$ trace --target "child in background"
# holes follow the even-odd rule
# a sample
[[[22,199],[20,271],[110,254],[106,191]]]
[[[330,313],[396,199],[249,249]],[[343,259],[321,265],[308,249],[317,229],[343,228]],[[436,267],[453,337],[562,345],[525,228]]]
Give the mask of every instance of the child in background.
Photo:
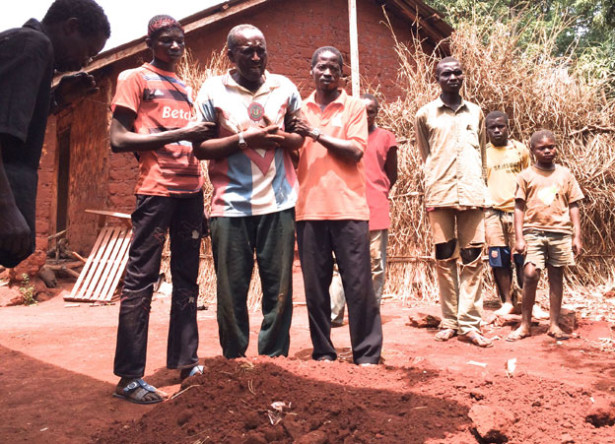
[[[507,341],[512,342],[531,336],[531,320],[537,285],[542,271],[546,266],[549,280],[550,312],[550,323],[548,335],[560,341],[569,338],[561,329],[558,323],[562,303],[564,266],[575,264],[574,255],[578,255],[582,248],[579,208],[578,204],[584,197],[576,180],[568,169],[554,163],[556,155],[556,140],[553,132],[542,130],[531,135],[530,146],[537,163],[518,174],[515,196],[515,231],[516,239],[515,252],[526,255],[524,269],[522,313],[521,325],[507,337]]]
[[[487,161],[487,184],[492,206],[486,210],[485,217],[486,240],[489,254],[489,264],[492,270],[498,294],[503,304],[494,314],[499,315],[511,314],[514,310],[514,303],[519,299],[520,287],[513,278],[513,270],[511,256],[515,243],[515,237],[513,223],[515,204],[516,177],[521,171],[530,166],[530,154],[526,146],[515,140],[509,139],[508,132],[508,115],[500,111],[491,111],[486,118],[486,126],[489,142],[486,149]],[[522,267],[518,267],[516,276],[521,277],[522,273]]]

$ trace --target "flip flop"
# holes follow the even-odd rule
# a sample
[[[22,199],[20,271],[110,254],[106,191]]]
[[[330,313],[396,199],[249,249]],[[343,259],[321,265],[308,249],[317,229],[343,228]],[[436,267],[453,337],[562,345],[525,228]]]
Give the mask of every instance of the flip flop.
[[[506,341],[509,342],[515,342],[525,338],[531,336],[531,334],[523,334],[515,330],[506,337]]]
[[[493,341],[485,337],[479,333],[475,331],[471,331],[471,332],[459,337],[460,340],[469,342],[470,343],[481,348],[488,348],[493,347]]]
[[[113,396],[136,404],[147,405],[163,402],[163,398],[155,387],[148,384],[141,378],[136,378],[123,387],[120,392],[116,391]],[[144,399],[149,392],[155,394],[156,398],[148,400]]]
[[[434,336],[434,340],[440,342],[445,342],[449,340],[453,337],[457,335],[457,331],[453,329],[448,328],[446,329],[442,329]]]

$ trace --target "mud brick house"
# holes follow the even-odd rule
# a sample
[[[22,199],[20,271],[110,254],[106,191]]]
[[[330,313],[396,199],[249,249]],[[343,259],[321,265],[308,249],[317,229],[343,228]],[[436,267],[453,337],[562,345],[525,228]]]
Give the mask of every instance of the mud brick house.
[[[112,154],[109,146],[108,129],[110,118],[109,104],[114,92],[117,76],[123,70],[137,66],[151,58],[143,38],[128,43],[100,54],[86,70],[95,76],[100,87],[99,92],[49,120],[40,172],[37,223],[37,248],[41,250],[33,259],[45,261],[42,252],[48,248],[48,236],[65,229],[71,250],[87,255],[92,247],[97,235],[97,216],[84,212],[85,208],[103,209],[131,213],[135,203],[133,193],[137,172],[137,162],[131,154]],[[318,46],[333,45],[339,48],[349,62],[348,0],[231,0],[181,20],[186,32],[186,44],[196,59],[204,60],[223,47],[229,30],[239,23],[250,23],[259,27],[267,37],[270,71],[290,76],[306,96],[310,89],[309,62],[313,52]],[[411,42],[411,34],[418,33],[427,52],[453,31],[439,13],[418,0],[357,0],[357,10],[361,77],[366,85],[380,85],[380,91],[391,101],[399,94],[395,83],[398,66],[392,31],[399,42]],[[387,27],[387,16],[392,28]]]

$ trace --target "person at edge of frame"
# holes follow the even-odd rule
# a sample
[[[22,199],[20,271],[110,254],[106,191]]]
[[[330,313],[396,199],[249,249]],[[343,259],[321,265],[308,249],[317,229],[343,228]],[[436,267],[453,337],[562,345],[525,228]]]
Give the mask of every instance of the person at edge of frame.
[[[102,8],[93,0],[58,0],[52,3],[41,22],[31,18],[20,28],[11,29],[0,33],[0,265],[10,268],[15,267],[35,251],[36,203],[39,165],[49,113],[56,113],[86,95],[97,91],[94,77],[84,72],[62,77],[57,87],[51,88],[54,73],[78,71],[87,65],[92,58],[101,51],[110,35],[110,24]]]

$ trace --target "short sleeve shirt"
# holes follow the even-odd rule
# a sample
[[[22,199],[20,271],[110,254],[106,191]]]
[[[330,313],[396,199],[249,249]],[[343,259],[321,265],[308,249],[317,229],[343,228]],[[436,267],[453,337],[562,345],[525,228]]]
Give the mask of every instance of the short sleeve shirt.
[[[189,124],[193,117],[191,92],[181,80],[174,73],[161,70],[146,62],[141,67],[120,73],[115,95],[111,104],[112,112],[119,107],[126,108],[136,113],[135,132],[142,134],[149,134],[182,128]],[[136,194],[166,196],[196,193],[201,190],[203,183],[199,160],[194,156],[191,141],[180,141],[168,144],[156,150],[138,152],[139,168],[139,176],[136,187]]]
[[[521,171],[530,166],[530,157],[529,150],[521,143],[517,141],[509,139],[507,145],[502,147],[496,147],[489,143],[487,145],[487,185],[493,206],[495,209],[506,212],[514,212],[515,202],[516,177]]]
[[[455,112],[439,98],[421,107],[416,115],[415,128],[418,147],[424,160],[425,188],[425,203],[427,207],[453,207],[457,206],[482,207],[486,204],[487,192],[485,180],[486,176],[486,160],[485,149],[486,139],[483,114],[479,106],[464,100]]]
[[[239,217],[269,214],[293,208],[296,203],[298,186],[295,170],[289,154],[281,148],[272,150],[247,148],[222,159],[213,159],[209,161],[209,176],[214,189],[212,198],[211,213],[212,217]],[[197,97],[197,108],[198,118],[202,121],[216,122],[218,126],[218,138],[226,137],[246,130],[251,127],[262,126],[271,123],[279,125],[283,129],[286,115],[293,114],[301,109],[301,98],[295,85],[286,77],[266,72],[264,82],[255,93],[238,84],[232,77],[232,70],[224,75],[208,79],[202,86]]]
[[[568,168],[556,164],[555,170],[543,170],[533,166],[522,171],[517,178],[517,186],[515,194],[515,198],[525,202],[525,210],[523,228],[524,232],[533,229],[562,233],[572,234],[573,228],[569,212],[570,204],[582,200],[584,196],[576,180]]]
[[[390,224],[389,205],[389,201],[388,197],[391,184],[385,170],[385,166],[388,153],[392,148],[396,147],[396,142],[394,134],[387,130],[377,127],[368,136],[367,148],[364,155],[364,160],[366,179],[366,196],[370,214],[369,225],[369,230],[381,230],[388,229]]]
[[[356,163],[346,162],[331,154],[324,146],[310,138],[306,138],[303,146],[300,151],[300,158],[297,172],[299,181],[299,195],[296,210],[296,220],[369,220],[369,210],[366,199],[365,174],[363,159]],[[333,137],[353,141],[365,151],[368,137],[367,117],[364,102],[348,96],[342,89],[340,95],[322,111],[314,99],[314,93],[304,102],[303,113],[311,127],[319,129],[321,133]]]

